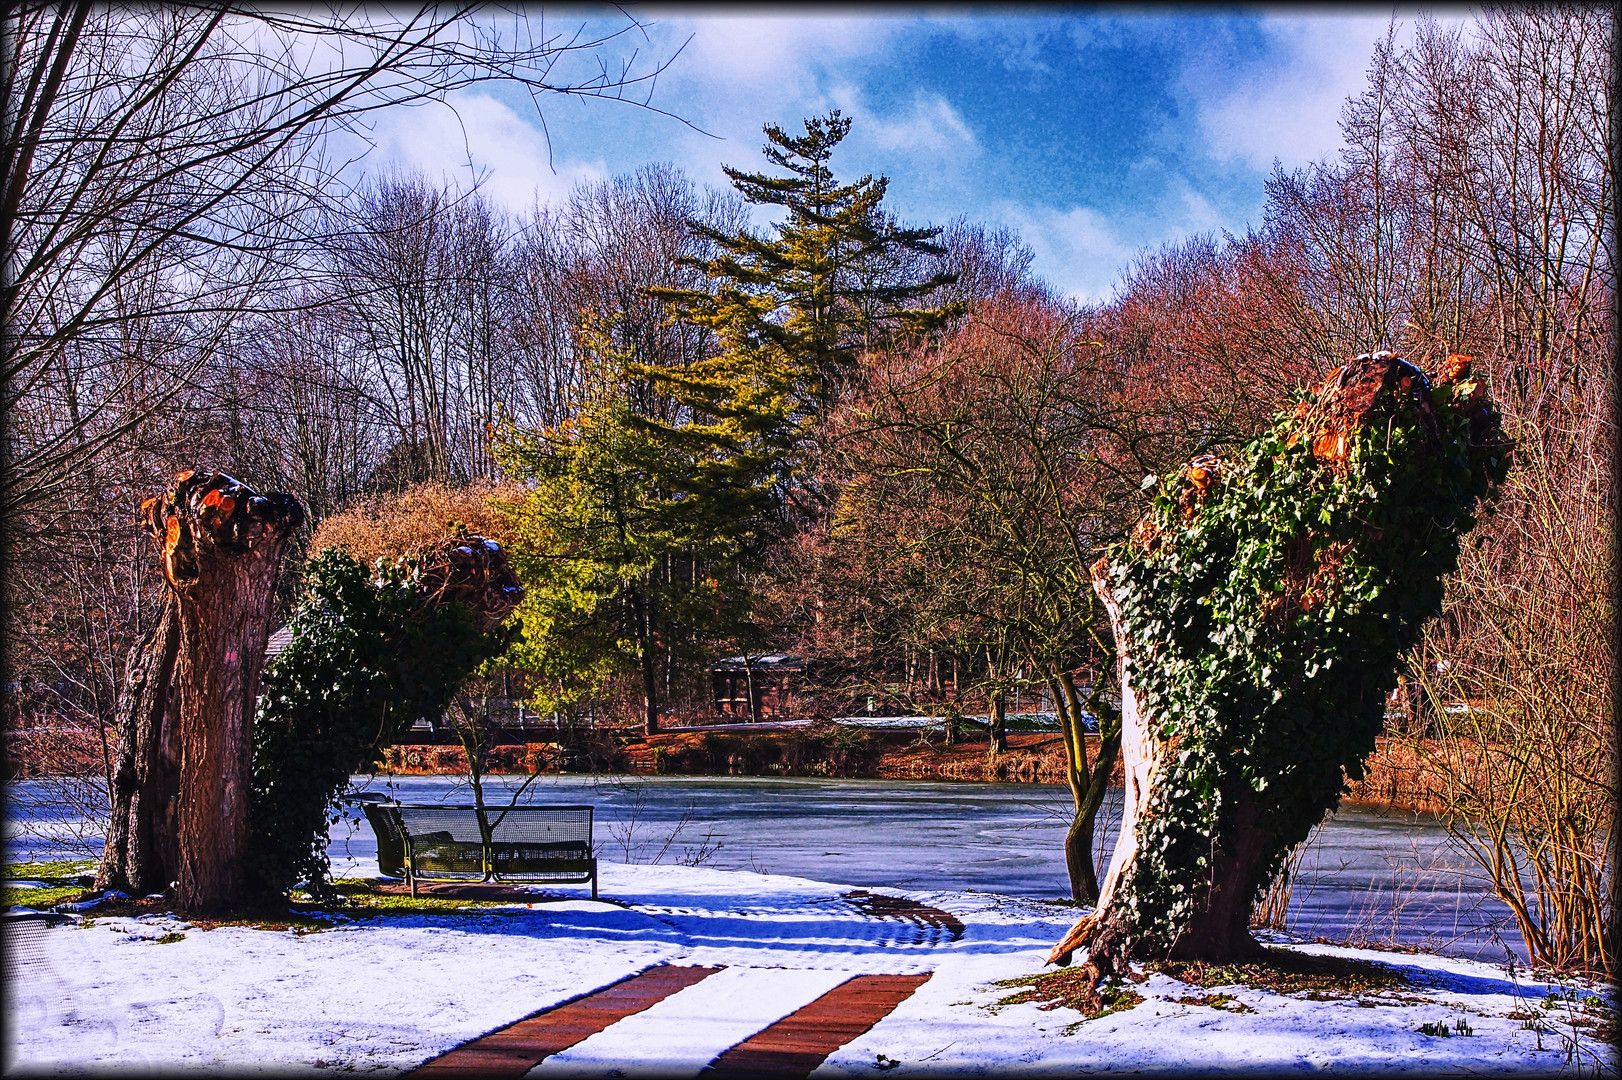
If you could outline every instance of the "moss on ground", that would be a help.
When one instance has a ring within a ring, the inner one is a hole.
[[[1066,1028],[1067,1035],[1081,1023],[1133,1008],[1144,1000],[1137,991],[1117,983],[1108,983],[1094,988],[1089,978],[1080,969],[1066,969],[1055,972],[1042,973],[998,981],[992,984],[999,989],[1020,989],[987,1007],[993,1013],[1008,1005],[1033,1004],[1046,1012],[1065,1006],[1082,1014],[1082,1020]]]
[[[1385,965],[1369,961],[1307,954],[1284,949],[1266,948],[1266,958],[1246,963],[1213,964],[1196,961],[1157,961],[1146,964],[1146,969],[1203,989],[1216,987],[1241,986],[1267,990],[1278,994],[1301,995],[1313,1000],[1336,1000],[1405,988],[1410,985],[1401,974]]]
[[[1240,1013],[1255,1012],[1254,1008],[1236,999],[1232,994],[1224,993],[1188,995],[1178,998],[1168,999],[1177,1004],[1205,1006],[1225,1011]]]
[[[394,915],[433,913],[495,913],[520,911],[513,900],[483,900],[426,896],[412,897],[408,895],[377,891],[371,884],[364,882],[340,881],[333,884],[334,898],[319,900],[306,894],[294,904],[295,908],[366,918]]]

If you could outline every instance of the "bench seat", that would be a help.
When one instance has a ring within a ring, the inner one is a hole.
[[[597,861],[591,847],[592,808],[588,806],[522,806],[480,809],[473,806],[367,804],[365,811],[379,837],[379,871],[388,872],[384,865],[385,842],[415,897],[417,880],[455,880],[590,883],[594,900],[597,895]]]

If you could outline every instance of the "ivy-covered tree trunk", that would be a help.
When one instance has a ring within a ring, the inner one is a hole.
[[[472,672],[510,645],[513,636],[502,625],[525,594],[498,544],[483,537],[458,531],[408,554],[368,566],[332,547],[318,554],[305,570],[306,594],[291,613],[291,641],[265,673],[264,692],[256,721],[251,816],[250,898],[267,902],[282,898],[302,881],[314,892],[323,891],[330,869],[327,851],[329,817],[354,773],[371,767],[397,736],[420,718],[438,722],[453,707],[454,694]],[[465,699],[451,722],[468,755],[476,802],[483,803],[482,778],[492,733],[485,705]]]
[[[1195,904],[1166,954],[1222,962],[1253,955],[1261,949],[1249,932],[1251,900],[1270,878],[1263,865],[1264,848],[1259,827],[1260,803],[1245,790],[1238,794],[1227,831],[1233,842],[1215,848],[1210,857],[1210,872],[1203,904]],[[1137,824],[1145,817],[1169,743],[1156,738],[1125,673],[1131,668],[1123,645],[1131,640],[1106,577],[1107,563],[1095,564],[1094,587],[1108,612],[1115,641],[1121,643],[1122,711],[1118,737],[1125,762],[1125,807],[1116,849],[1098,894],[1096,911],[1102,915],[1112,906],[1119,883],[1138,858]]]
[[[241,899],[249,828],[248,810],[252,765],[252,718],[257,699],[278,567],[285,542],[305,516],[296,498],[277,492],[264,497],[227,475],[181,472],[171,489],[141,506],[141,524],[158,542],[171,593],[169,614],[141,663],[141,678],[131,680],[118,771],[117,835],[104,860],[103,875],[142,890],[174,885],[174,903],[187,911],[210,912],[230,907]]]
[[[1452,356],[1434,381],[1396,355],[1378,352],[1351,360],[1227,463],[1199,458],[1161,485],[1154,507],[1131,537],[1094,566],[1094,585],[1113,623],[1121,675],[1121,748],[1127,788],[1120,837],[1094,909],[1056,944],[1049,959],[1062,964],[1086,947],[1086,970],[1095,981],[1114,976],[1132,959],[1180,958],[1227,962],[1260,951],[1248,930],[1250,910],[1289,852],[1339,800],[1348,777],[1356,779],[1380,729],[1400,658],[1440,607],[1443,577],[1456,568],[1460,537],[1474,525],[1477,506],[1506,474],[1509,448],[1468,357]]]

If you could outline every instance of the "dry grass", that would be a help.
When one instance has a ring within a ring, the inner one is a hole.
[[[1244,986],[1284,994],[1302,994],[1314,1000],[1331,1000],[1355,997],[1367,993],[1399,989],[1409,985],[1402,976],[1388,967],[1374,962],[1328,956],[1315,956],[1287,950],[1268,948],[1265,959],[1246,963],[1213,964],[1196,961],[1157,961],[1145,965],[1146,969],[1201,988]]]
[[[1000,999],[987,1008],[994,1012],[1005,1006],[1019,1004],[1033,1004],[1045,1011],[1066,1007],[1081,1013],[1084,1022],[1133,1008],[1144,1000],[1141,994],[1129,987],[1113,984],[1095,986],[1090,976],[1081,969],[1075,968],[998,981],[992,984],[1001,989],[1021,988],[1016,992]]]
[[[518,502],[525,492],[514,484],[477,481],[461,489],[433,482],[417,485],[400,494],[372,497],[322,521],[312,538],[310,551],[318,552],[332,546],[367,564],[380,557],[389,559],[408,554],[418,554],[465,529],[508,547],[515,533],[492,501]]]

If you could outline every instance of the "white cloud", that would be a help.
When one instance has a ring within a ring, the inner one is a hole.
[[[951,152],[957,154],[977,154],[980,148],[976,136],[953,106],[941,95],[919,92],[906,113],[888,119],[871,113],[861,117],[865,137],[884,150],[936,154]],[[860,115],[856,108],[851,108],[852,115]],[[854,93],[849,96],[854,103]]]
[[[1362,90],[1376,41],[1384,39],[1389,23],[1388,15],[1265,17],[1260,26],[1272,45],[1266,60],[1237,71],[1216,72],[1194,69],[1185,74],[1185,81],[1196,97],[1200,126],[1213,157],[1222,162],[1238,162],[1260,171],[1270,171],[1275,158],[1289,168],[1335,154],[1341,146],[1339,121],[1344,101]],[[1413,18],[1399,13],[1397,40],[1399,48],[1412,39]]]
[[[1174,188],[1183,211],[1181,217],[1176,219],[1179,233],[1185,235],[1193,233],[1213,232],[1228,226],[1228,219],[1203,194],[1193,188],[1183,176],[1174,178]]]
[[[988,209],[993,220],[1015,229],[1034,254],[1033,270],[1058,291],[1086,301],[1101,301],[1109,297],[1112,288],[1134,255],[1137,247],[1123,238],[1104,215],[1089,207],[1075,206],[1065,209],[1047,206],[1001,202]]]
[[[1060,293],[1088,302],[1108,301],[1125,272],[1141,253],[1167,243],[1179,243],[1198,233],[1216,233],[1227,224],[1222,214],[1204,196],[1178,177],[1161,203],[1153,233],[1136,235],[1101,211],[1089,206],[1056,207],[1001,201],[986,210],[990,221],[1014,228],[1033,252],[1033,271]]]
[[[453,106],[433,105],[391,112],[373,135],[378,147],[366,164],[373,169],[393,164],[423,171],[432,179],[451,179],[467,186],[476,176],[484,179],[482,190],[497,204],[520,213],[536,202],[547,203],[565,197],[576,183],[604,178],[608,171],[603,161],[550,161],[544,132],[486,93],[457,94]]]
[[[683,53],[684,69],[711,83],[775,84],[792,89],[803,89],[813,67],[879,51],[887,47],[892,23],[882,18],[862,17],[841,18],[764,15],[730,16],[708,15],[693,19],[674,19],[667,24],[668,31],[683,36],[691,32],[694,38]]]

